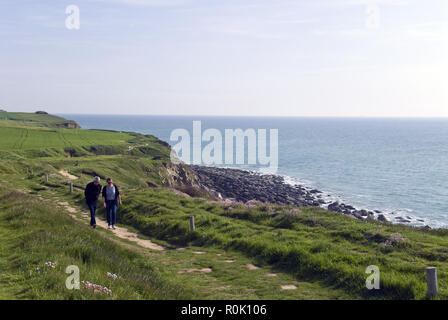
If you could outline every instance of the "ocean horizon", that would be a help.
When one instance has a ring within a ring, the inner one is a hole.
[[[170,141],[171,132],[175,129],[185,129],[191,132],[193,121],[200,120],[203,129],[214,128],[224,133],[224,129],[278,129],[278,174],[284,177],[286,182],[293,184],[298,183],[324,192],[325,200],[338,201],[352,205],[359,209],[380,210],[390,221],[395,222],[397,217],[405,218],[412,225],[448,228],[448,210],[443,199],[448,196],[448,125],[448,118],[367,118],[311,117],[211,116],[115,115],[59,114],[64,117],[77,122],[85,129],[103,129],[151,134],[173,145],[177,141]],[[237,167],[243,169],[258,170],[257,166],[242,165]]]

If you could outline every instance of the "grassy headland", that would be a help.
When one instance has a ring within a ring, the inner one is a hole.
[[[32,127],[21,119],[11,120],[12,116],[0,123],[0,131],[7,136],[0,143],[0,236],[2,240],[1,264],[7,272],[0,280],[0,294],[4,297],[23,298],[79,298],[104,297],[81,290],[75,293],[65,289],[65,273],[57,268],[42,275],[30,270],[47,261],[58,260],[58,265],[74,264],[83,266],[82,274],[90,276],[89,281],[113,285],[113,298],[174,298],[329,299],[426,299],[425,267],[434,266],[438,267],[440,298],[448,298],[448,277],[445,272],[448,262],[448,231],[409,227],[370,220],[362,221],[317,208],[300,208],[262,203],[245,204],[220,202],[199,189],[195,176],[187,167],[172,165],[169,160],[169,146],[155,137],[133,133],[60,128],[55,118],[47,122],[49,115],[33,115],[33,122],[45,124]],[[73,220],[57,206],[63,200],[79,211],[85,211],[82,190],[92,176],[111,177],[121,187],[124,201],[118,215],[120,223],[170,249],[159,253],[144,252],[133,244],[116,239],[111,232],[90,229],[79,221]],[[364,272],[370,264],[380,268],[381,290],[367,290],[365,284],[368,275]],[[126,275],[121,282],[112,282],[104,274],[109,271]],[[189,216],[195,216],[196,232],[189,232]],[[281,285],[293,285],[298,289],[285,291]],[[67,185],[70,180],[75,186],[73,193],[69,193]]]
[[[79,128],[79,125],[75,121],[64,119],[64,118],[40,112],[33,113],[11,112],[7,112],[0,109],[0,124],[3,126],[20,126],[43,127],[54,127]]]

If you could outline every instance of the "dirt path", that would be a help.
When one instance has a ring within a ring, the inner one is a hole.
[[[136,233],[132,232],[125,228],[116,226],[116,230],[108,230],[117,236],[117,237],[131,241],[145,248],[160,251],[166,250],[166,248],[157,244],[156,244],[149,240],[138,238],[138,235]],[[66,202],[58,202],[58,204],[64,207],[71,215],[75,219],[79,221],[80,219],[76,216],[74,214],[79,212],[78,210],[72,207]],[[108,229],[107,222],[97,218],[97,227],[100,227],[104,229]],[[89,214],[85,212],[81,212],[84,219],[82,221],[85,223],[90,220]]]
[[[58,173],[67,178],[70,180],[76,180],[79,178],[77,177],[73,175],[72,175],[65,170],[61,170],[59,171],[58,172]]]

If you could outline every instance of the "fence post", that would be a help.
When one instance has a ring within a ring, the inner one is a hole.
[[[73,191],[73,184],[71,181],[69,184],[70,193],[74,192]]]
[[[426,276],[427,280],[428,296],[429,298],[434,297],[436,297],[438,294],[437,272],[437,271],[435,267],[429,267],[427,268],[426,269]]]
[[[190,231],[193,232],[195,231],[195,227],[194,216],[190,216]]]
[[[47,173],[46,175],[46,182],[47,184],[49,180],[49,176]]]

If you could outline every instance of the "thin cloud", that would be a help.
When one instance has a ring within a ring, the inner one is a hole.
[[[113,3],[126,5],[137,6],[158,7],[166,7],[181,6],[188,5],[192,3],[192,0],[95,0],[95,1],[107,3]]]
[[[402,6],[409,5],[409,1],[407,0],[324,0],[322,1],[317,1],[314,3],[318,6],[331,7],[350,6],[364,6],[368,5],[389,6]]]
[[[406,0],[345,0],[341,1],[342,4],[353,5],[387,5],[398,6],[407,5],[410,3]]]

